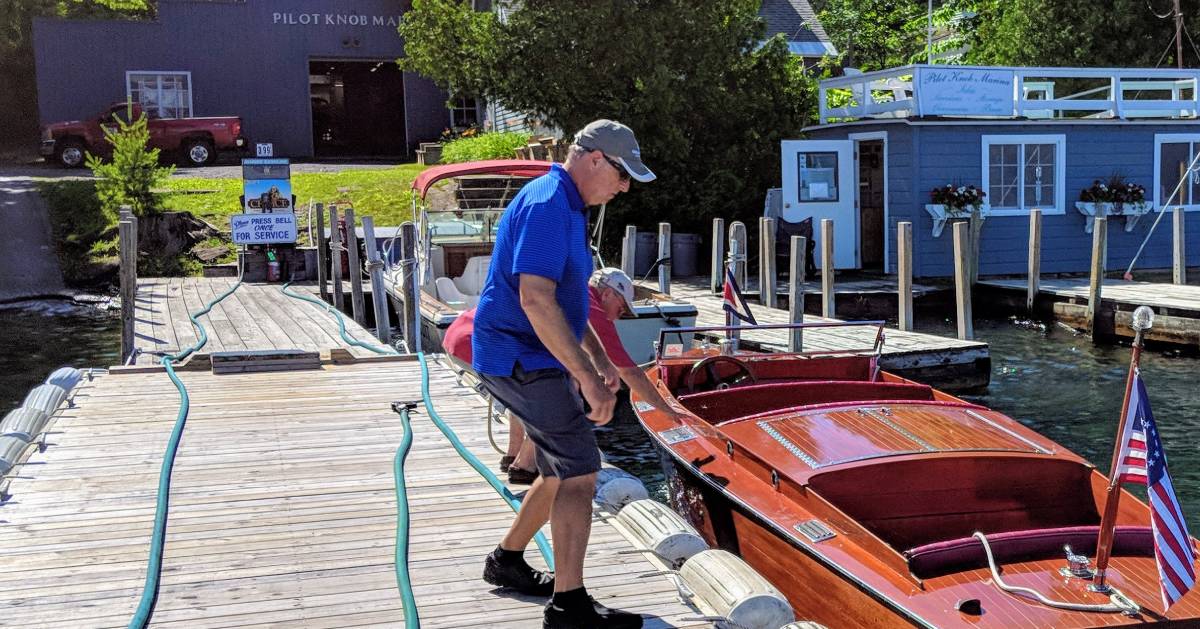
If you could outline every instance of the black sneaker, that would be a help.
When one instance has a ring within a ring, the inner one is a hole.
[[[582,610],[570,611],[556,605],[552,602],[547,604],[544,612],[543,629],[640,629],[643,625],[643,619],[641,615],[620,610],[607,608],[591,598],[591,608]]]
[[[495,586],[512,589],[526,595],[547,597],[553,595],[554,585],[554,579],[553,574],[540,571],[533,568],[522,560],[518,563],[503,563],[497,560],[493,555],[489,554],[486,558],[483,576],[484,581]]]

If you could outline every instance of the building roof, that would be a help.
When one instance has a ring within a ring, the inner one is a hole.
[[[808,0],[763,0],[759,13],[767,21],[767,37],[781,33],[785,35],[794,53],[806,56],[818,56],[836,53],[829,38],[817,18],[816,14]]]

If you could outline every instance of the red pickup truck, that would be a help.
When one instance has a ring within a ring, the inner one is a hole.
[[[153,118],[148,121],[149,147],[161,149],[165,153],[176,153],[185,166],[201,166],[213,163],[219,151],[244,149],[247,141],[241,136],[242,124],[239,117],[206,117],[199,118],[159,119]],[[104,138],[103,127],[115,127],[117,118],[126,119],[129,114],[129,105],[117,102],[99,115],[88,119],[48,124],[42,131],[41,154],[66,168],[74,168],[83,165],[86,152],[106,157],[111,154],[111,146]],[[143,110],[137,105],[132,105],[132,119],[136,120]]]

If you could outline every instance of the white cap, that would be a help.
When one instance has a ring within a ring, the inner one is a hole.
[[[605,267],[594,272],[592,277],[593,283],[599,287],[605,287],[613,289],[622,296],[630,313],[634,312],[634,290],[632,281],[621,269],[614,267]]]

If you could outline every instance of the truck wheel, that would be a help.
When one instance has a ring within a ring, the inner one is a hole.
[[[65,168],[77,168],[83,166],[85,159],[85,146],[80,140],[69,138],[57,143],[55,148],[54,157],[55,161],[61,166]]]
[[[216,154],[213,146],[211,142],[205,139],[192,139],[184,142],[182,149],[182,154],[184,165],[196,167],[209,165],[215,160]]]

